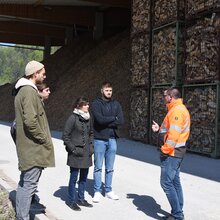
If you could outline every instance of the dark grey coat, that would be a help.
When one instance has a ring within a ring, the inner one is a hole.
[[[62,139],[63,137],[64,144],[68,153],[67,164],[68,166],[76,168],[88,168],[93,165],[92,164],[92,155],[94,151],[93,144],[93,134],[92,130],[91,121],[89,120],[85,120],[84,118],[77,114],[73,113],[67,120],[64,128],[63,135]]]

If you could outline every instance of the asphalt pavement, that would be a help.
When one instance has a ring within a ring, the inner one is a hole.
[[[142,220],[159,219],[170,212],[170,207],[166,197],[160,186],[159,178],[160,174],[160,167],[159,154],[156,147],[139,142],[126,139],[118,139],[118,150],[115,165],[115,170],[113,180],[113,190],[120,198],[117,202],[101,196],[100,203],[94,204],[93,208],[82,207],[82,211],[78,212],[71,210],[65,203],[68,197],[69,168],[66,164],[67,154],[61,138],[61,132],[52,131],[53,141],[55,149],[56,168],[48,168],[44,170],[40,179],[37,195],[42,203],[47,207],[45,214],[32,213],[32,219],[46,220],[50,219],[55,220],[69,220],[73,219],[88,220]],[[194,154],[187,153],[182,165],[181,177],[184,193],[185,202],[184,206],[185,220],[220,220],[220,210],[219,206],[220,198],[220,160],[210,158]],[[16,152],[16,148],[10,136],[10,128],[8,123],[0,122],[0,183],[4,188],[8,190],[10,197],[14,200],[16,193],[16,189],[19,178],[18,164]],[[92,202],[93,190],[93,167],[91,167],[89,173],[86,192],[85,196],[88,202]]]

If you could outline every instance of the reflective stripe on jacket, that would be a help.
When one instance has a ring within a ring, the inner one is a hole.
[[[190,133],[190,116],[188,111],[184,104],[182,103],[182,99],[178,99],[168,104],[167,103],[168,112],[160,128],[160,129],[159,133],[164,136],[164,143],[161,147],[161,151],[165,154],[167,154],[171,156],[183,157],[185,153],[185,145]]]

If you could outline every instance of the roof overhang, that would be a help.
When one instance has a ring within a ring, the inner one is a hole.
[[[2,4],[0,0],[0,42],[14,43],[19,44],[31,44],[36,41],[35,46],[43,43],[45,37],[51,37],[51,43],[55,45],[59,45],[64,43],[66,30],[77,26],[92,29],[96,24],[96,12],[103,12],[108,22],[111,21],[116,25],[123,25],[127,23],[130,18],[130,0],[91,0],[87,1],[81,0],[7,0]]]

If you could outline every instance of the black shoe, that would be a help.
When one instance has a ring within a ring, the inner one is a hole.
[[[166,215],[168,216],[164,216],[163,219],[166,220],[175,220],[175,218],[171,215]]]
[[[162,217],[162,219],[167,220],[184,220],[184,216],[182,219],[176,219],[171,215],[166,216]]]
[[[78,204],[74,202],[70,204],[69,207],[73,210],[77,211],[81,211],[81,208],[77,205]]]
[[[30,210],[33,211],[45,213],[46,207],[45,205],[44,207],[44,205],[40,203],[35,200],[31,203]]]
[[[80,200],[76,203],[80,206],[91,207],[93,207],[93,205],[89,203],[85,200]]]

